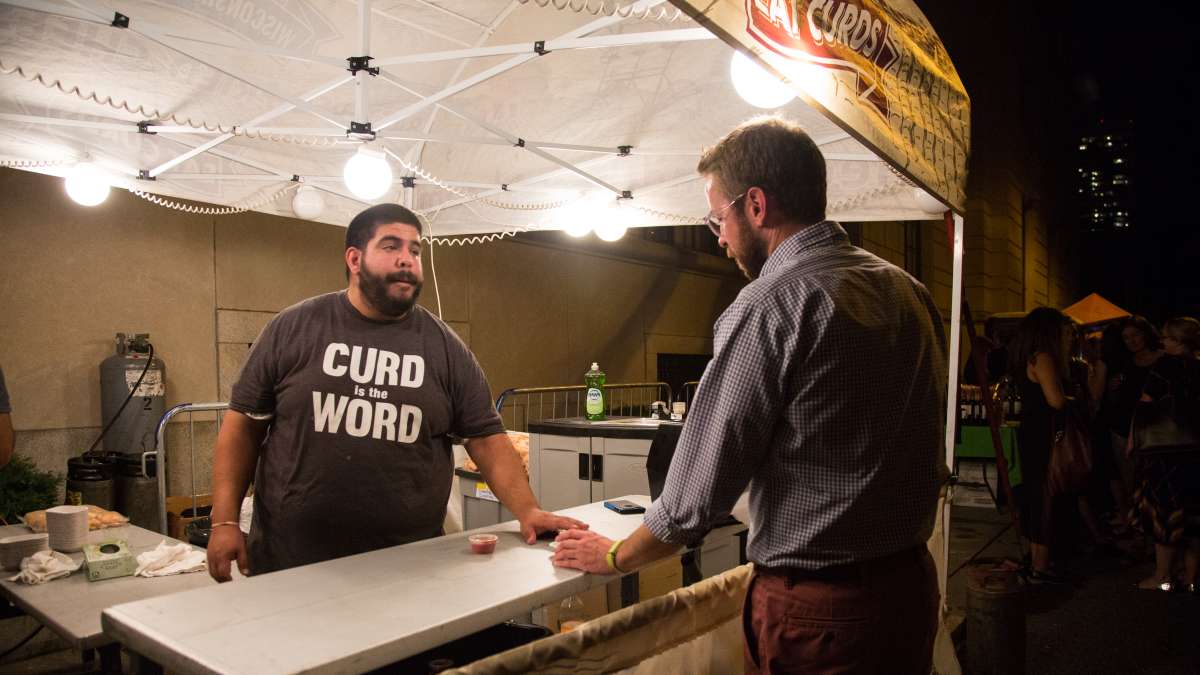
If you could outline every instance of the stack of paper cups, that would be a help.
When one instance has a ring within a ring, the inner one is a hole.
[[[8,570],[18,570],[23,559],[48,548],[48,536],[44,533],[38,534],[18,535],[0,538],[0,566]]]
[[[88,531],[88,507],[82,506],[65,505],[47,509],[46,514],[47,529],[49,536],[49,544],[52,549],[63,552],[78,552],[86,542]]]

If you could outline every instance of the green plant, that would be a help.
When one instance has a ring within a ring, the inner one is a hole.
[[[54,506],[58,500],[59,483],[64,479],[61,474],[41,470],[28,458],[16,454],[9,464],[0,470],[0,517],[12,525],[19,522],[17,518],[29,512]]]

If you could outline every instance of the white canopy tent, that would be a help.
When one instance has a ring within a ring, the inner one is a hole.
[[[842,221],[925,220],[964,210],[970,107],[959,77],[931,27],[911,0],[643,0],[630,4],[580,0],[186,0],[160,1],[0,0],[0,164],[66,176],[81,159],[95,163],[111,183],[180,209],[179,198],[286,216],[297,214],[342,227],[369,202],[355,197],[343,182],[342,167],[362,146],[385,153],[395,179],[379,201],[400,201],[420,212],[432,237],[512,236],[520,232],[563,229],[588,218],[633,227],[699,223],[707,208],[695,167],[701,149],[758,111],[738,97],[729,74],[734,48],[783,78],[799,97],[777,110],[807,129],[828,160],[828,217]],[[955,215],[948,418],[955,419],[962,277],[962,219]],[[320,198],[293,199],[301,186],[314,188]],[[946,436],[946,462],[953,462],[953,429]],[[945,509],[939,521],[948,534]]]

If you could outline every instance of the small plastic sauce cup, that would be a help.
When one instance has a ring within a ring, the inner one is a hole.
[[[498,538],[495,534],[475,534],[469,536],[468,539],[473,552],[479,554],[489,554],[494,552]]]

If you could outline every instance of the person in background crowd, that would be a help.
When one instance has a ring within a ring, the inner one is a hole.
[[[1093,374],[1092,361],[1096,360],[1096,354],[1089,351],[1089,346],[1075,323],[1070,321],[1071,340],[1068,351],[1069,378],[1064,388],[1068,396],[1075,398],[1084,403],[1082,408],[1086,413],[1089,426],[1089,437],[1095,425],[1098,405],[1093,395]],[[1078,512],[1086,527],[1097,551],[1103,550],[1111,553],[1117,551],[1115,544],[1109,533],[1102,528],[1092,501],[1098,492],[1097,487],[1103,486],[1103,478],[1097,476],[1094,467],[1096,462],[1095,448],[1092,448],[1093,470],[1089,478],[1089,487],[1077,496],[1077,504]]]
[[[11,420],[11,403],[5,382],[2,368],[0,368],[0,469],[6,466],[11,460],[14,448],[14,433]]]
[[[1134,467],[1126,452],[1134,408],[1141,397],[1150,369],[1161,356],[1159,335],[1156,329],[1144,317],[1137,316],[1126,319],[1120,323],[1121,337],[1128,357],[1121,371],[1114,376],[1110,376],[1109,387],[1112,394],[1112,408],[1109,420],[1112,437],[1112,453],[1123,487],[1123,495],[1132,495],[1134,480]],[[1123,517],[1125,512],[1117,511]]]
[[[1144,590],[1175,591],[1172,569],[1180,550],[1184,552],[1183,590],[1196,593],[1197,569],[1200,564],[1200,450],[1193,439],[1177,439],[1184,445],[1170,452],[1134,451],[1139,485],[1133,496],[1134,507],[1131,518],[1135,527],[1155,542],[1155,573],[1137,585]],[[1167,396],[1173,397],[1175,419],[1194,434],[1200,421],[1200,322],[1190,317],[1181,317],[1167,322],[1163,332],[1164,355],[1149,369],[1142,399],[1133,418],[1133,428],[1138,430],[1140,421],[1158,416],[1157,403]]]
[[[1115,322],[1107,325],[1101,334],[1098,347],[1099,357],[1092,362],[1092,373],[1089,385],[1094,402],[1098,407],[1092,426],[1092,442],[1094,455],[1093,474],[1097,481],[1107,481],[1109,494],[1112,500],[1108,523],[1119,533],[1125,533],[1128,510],[1128,494],[1120,474],[1116,457],[1124,449],[1114,449],[1112,429],[1115,404],[1115,389],[1130,357],[1121,336],[1121,322]]]
[[[1065,409],[1068,399],[1065,385],[1070,381],[1068,355],[1074,332],[1070,319],[1056,309],[1038,306],[1023,318],[1010,345],[1010,374],[1022,397],[1022,418],[1018,433],[1018,444],[1023,483],[1013,491],[1018,504],[1023,535],[1030,541],[1031,563],[1026,575],[1031,583],[1063,583],[1063,578],[1051,569],[1052,522],[1054,515],[1053,501],[1046,497],[1046,480],[1051,448],[1053,411]]]
[[[614,542],[594,533],[575,530],[560,533],[553,563],[602,575],[637,569],[684,546],[698,544],[749,484],[751,511],[748,556],[756,563],[743,611],[746,673],[882,673],[929,674],[939,606],[936,572],[926,544],[934,523],[939,489],[948,472],[941,451],[945,410],[946,344],[941,318],[927,289],[901,269],[851,244],[841,225],[825,219],[825,159],[811,138],[796,124],[769,118],[744,123],[703,154],[697,170],[705,178],[710,230],[751,281],[715,323],[714,353],[680,437],[661,496],[648,510],[643,524],[626,540]]]

